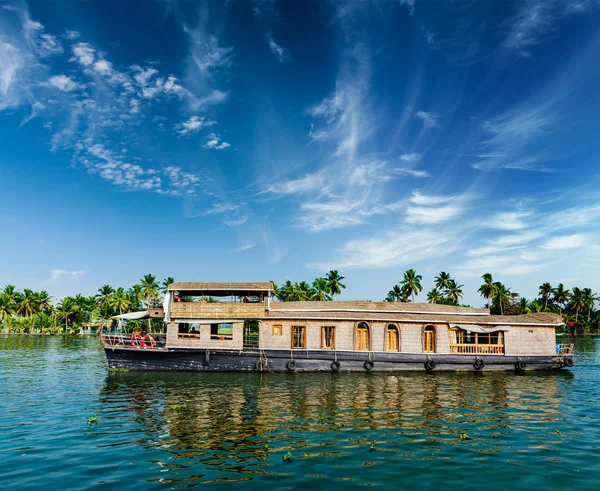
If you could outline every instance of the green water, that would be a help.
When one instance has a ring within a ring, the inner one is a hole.
[[[384,489],[555,489],[600,490],[600,339],[576,339],[577,365],[570,371],[521,375],[505,374],[295,374],[108,373],[103,352],[97,340],[24,337],[0,338],[0,485],[3,489],[164,488],[206,487],[226,489],[361,488],[368,486]],[[87,417],[97,413],[99,422],[88,424]],[[460,434],[466,434],[470,439],[461,441]]]

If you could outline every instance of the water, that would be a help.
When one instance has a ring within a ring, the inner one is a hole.
[[[294,374],[108,373],[99,340],[25,337],[0,338],[0,482],[4,489],[139,488],[183,488],[197,486],[226,489],[360,488],[401,489],[459,488],[464,489],[600,489],[600,339],[576,339],[577,365],[570,371],[525,374],[361,374]],[[97,413],[99,422],[88,424],[86,418]]]

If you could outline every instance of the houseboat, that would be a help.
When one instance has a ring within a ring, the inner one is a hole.
[[[352,301],[304,302],[273,302],[273,286],[271,282],[225,283],[179,282],[170,284],[162,307],[118,316],[120,321],[150,317],[163,317],[167,327],[165,340],[159,342],[149,336],[104,335],[103,340],[109,367],[139,370],[237,371],[278,372],[327,371],[333,372],[356,371],[368,372],[383,371],[474,371],[507,370],[521,372],[528,370],[555,369],[573,366],[572,346],[556,345],[555,328],[562,324],[560,316],[553,313],[501,316],[490,315],[487,309],[472,308],[435,304]]]

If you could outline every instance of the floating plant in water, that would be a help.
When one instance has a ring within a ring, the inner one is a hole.
[[[283,461],[290,462],[292,458],[292,456],[291,452],[288,451],[283,457]]]
[[[561,433],[561,432],[558,428],[557,430],[556,428],[555,433],[560,435]]]
[[[465,433],[459,435],[459,439],[460,441],[464,441],[471,440],[471,438]]]
[[[87,423],[90,424],[97,423],[99,418],[97,413],[93,415],[88,417],[87,419]]]
[[[373,443],[370,445],[370,449],[368,450],[372,451],[370,452],[375,451],[375,443]]]
[[[182,411],[186,409],[188,409],[187,408],[186,404],[175,404],[173,405],[169,405],[170,409],[177,411]]]

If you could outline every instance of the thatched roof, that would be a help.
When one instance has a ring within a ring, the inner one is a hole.
[[[168,291],[179,291],[182,295],[197,296],[225,296],[229,295],[242,296],[252,296],[261,293],[273,292],[274,288],[272,282],[178,282],[168,285]]]

